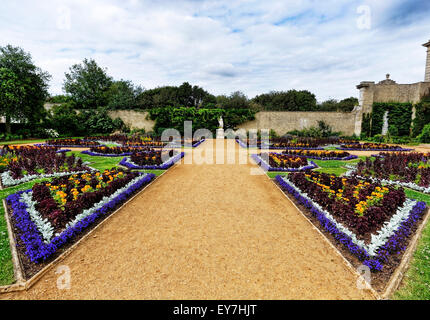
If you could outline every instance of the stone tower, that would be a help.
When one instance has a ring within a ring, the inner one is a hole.
[[[426,42],[428,43],[423,44],[424,47],[427,47],[427,58],[425,74],[425,82],[430,82],[430,41]]]

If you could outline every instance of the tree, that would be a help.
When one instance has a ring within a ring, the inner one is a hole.
[[[9,45],[5,47],[0,47],[0,115],[5,117],[6,121],[6,129],[7,133],[11,134],[11,118],[33,124],[38,124],[45,114],[44,103],[49,94],[48,89],[49,81],[51,76],[34,65],[31,55],[20,48]]]
[[[268,93],[256,96],[253,100],[253,102],[261,106],[261,110],[280,111],[315,111],[317,107],[315,95],[310,92],[306,90],[301,91],[293,90],[286,91],[272,91]]]
[[[131,81],[119,80],[121,81],[114,81],[111,85],[107,93],[108,101],[108,109],[131,109],[136,108],[138,103],[137,98],[144,90],[139,86],[135,87]]]
[[[220,107],[226,109],[249,109],[250,105],[250,102],[245,94],[239,91],[235,91],[237,92],[233,92],[229,97],[222,95],[217,97],[217,102]]]
[[[108,92],[112,84],[112,78],[108,76],[106,70],[98,66],[95,60],[84,59],[83,63],[73,65],[70,69],[70,73],[65,73],[65,79],[63,88],[65,92],[71,96],[75,108],[80,109],[95,109],[99,107],[105,107],[108,102]]]

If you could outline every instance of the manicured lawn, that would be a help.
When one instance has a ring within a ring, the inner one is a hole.
[[[365,159],[365,157],[360,157],[357,159],[352,160],[348,161],[332,160],[325,161],[319,160],[311,160],[314,162],[320,167],[316,169],[314,170],[316,171],[331,174],[340,175],[348,171],[348,170],[349,169],[345,168],[345,165],[358,163],[361,159]],[[267,175],[272,179],[276,177],[278,175],[284,175],[288,173],[282,172],[267,172]]]
[[[24,144],[39,143],[43,143],[47,140],[43,139],[39,139],[37,140],[26,140],[8,141],[4,141],[0,142],[0,146],[3,145],[15,145]]]
[[[113,167],[117,167],[122,158],[123,157],[96,157],[83,154],[81,152],[77,151],[73,151],[66,153],[69,155],[73,154],[77,157],[79,157],[85,162],[90,162],[89,166],[95,169],[102,171],[106,169],[112,169]],[[156,175],[157,176],[161,175],[164,171],[165,170],[139,170],[137,171],[148,173],[152,173]]]
[[[430,300],[430,223],[425,228],[410,266],[404,279],[404,285],[394,294],[394,299],[411,300]]]

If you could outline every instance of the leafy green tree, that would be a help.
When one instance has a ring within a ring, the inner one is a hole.
[[[139,108],[143,109],[162,108],[167,106],[178,107],[191,107],[202,108],[209,104],[216,104],[216,98],[214,96],[198,86],[191,86],[187,81],[178,87],[172,86],[166,86],[148,90],[146,90],[137,97]]]
[[[98,66],[95,60],[91,59],[84,59],[83,64],[76,64],[71,67],[69,73],[65,73],[65,79],[63,88],[66,93],[70,95],[76,109],[95,109],[99,107],[105,107],[108,102],[108,92],[112,84],[112,78],[108,75],[106,70]]]
[[[217,97],[217,103],[221,108],[228,109],[249,109],[250,105],[250,102],[245,94],[240,91],[235,91],[237,92],[234,92],[229,96],[222,95]]]
[[[316,96],[310,92],[305,90],[301,91],[293,90],[286,91],[274,91],[264,94],[256,96],[252,101],[254,103],[260,105],[262,110],[275,111],[314,111],[317,109]]]
[[[0,115],[5,117],[6,121],[6,129],[7,133],[11,134],[11,118],[25,122],[30,125],[35,125],[45,116],[44,103],[48,95],[48,87],[50,75],[34,65],[31,55],[20,48],[9,45],[0,48]]]
[[[119,81],[114,81],[111,85],[107,93],[108,101],[108,109],[131,109],[136,108],[138,103],[137,98],[144,90],[139,86],[135,86],[131,81],[121,80]]]

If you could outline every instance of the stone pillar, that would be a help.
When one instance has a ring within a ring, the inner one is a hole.
[[[425,44],[422,45],[427,48],[427,57],[425,73],[425,82],[430,82],[430,41]]]

